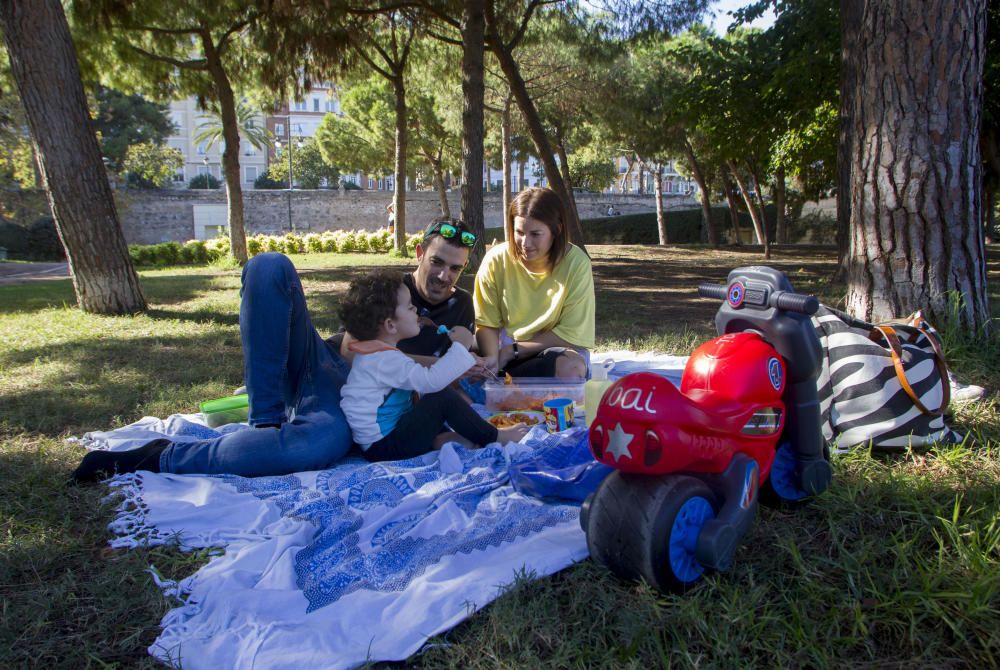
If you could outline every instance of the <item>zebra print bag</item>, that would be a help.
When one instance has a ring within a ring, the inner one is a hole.
[[[950,384],[937,333],[918,313],[908,319],[876,326],[854,319],[846,314],[822,305],[812,319],[823,350],[822,368],[817,382],[824,436],[835,452],[844,453],[857,446],[870,444],[873,449],[897,450],[940,442],[960,441],[961,437],[946,425],[943,416],[949,402]]]

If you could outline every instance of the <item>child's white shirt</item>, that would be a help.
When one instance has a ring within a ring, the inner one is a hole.
[[[423,394],[441,391],[475,364],[474,356],[460,344],[454,343],[430,368],[418,363],[394,347],[375,341],[350,344],[356,352],[348,378],[342,389],[341,407],[352,431],[354,441],[364,450],[392,432],[401,417],[412,409],[412,391]]]

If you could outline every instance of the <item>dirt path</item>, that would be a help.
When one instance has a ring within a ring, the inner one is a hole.
[[[0,262],[0,285],[16,284],[45,279],[60,279],[69,277],[68,262],[52,263],[22,263]]]

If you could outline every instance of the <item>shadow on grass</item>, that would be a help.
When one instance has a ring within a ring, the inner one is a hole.
[[[69,432],[109,429],[112,424],[137,420],[151,404],[159,411],[194,411],[198,401],[208,399],[197,395],[200,388],[232,389],[242,383],[242,352],[238,333],[213,331],[205,334],[182,337],[151,337],[122,340],[96,339],[11,351],[0,357],[0,366],[10,368],[31,364],[37,360],[55,362],[57,369],[49,379],[43,368],[31,385],[0,395],[0,403],[5,409],[0,422],[3,432],[29,432],[55,436]]]
[[[133,668],[156,668],[145,650],[158,636],[159,622],[169,605],[144,570],[153,562],[163,568],[159,556],[175,550],[142,548],[129,552],[111,552],[106,545],[108,534],[105,526],[112,518],[111,505],[101,502],[108,490],[102,486],[81,487],[65,484],[69,471],[66,460],[75,455],[62,445],[14,440],[0,448],[0,517],[9,536],[0,541],[0,586],[4,603],[0,629],[0,668],[29,667],[66,668],[110,664]],[[183,575],[190,574],[196,566],[188,566]]]

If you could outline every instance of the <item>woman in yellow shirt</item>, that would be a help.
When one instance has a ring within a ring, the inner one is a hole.
[[[591,261],[582,250],[569,242],[564,207],[555,191],[543,188],[530,188],[520,193],[512,202],[505,221],[507,243],[489,249],[476,276],[474,298],[477,330],[476,334],[480,355],[489,360],[496,360],[498,370],[505,370],[513,376],[586,377],[590,350],[595,344],[595,300]]]

